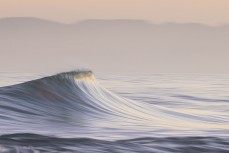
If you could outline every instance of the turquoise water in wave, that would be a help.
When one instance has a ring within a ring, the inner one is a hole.
[[[22,73],[0,73],[0,136],[0,152],[113,152],[229,152],[229,75],[173,74],[158,74],[145,76],[95,75],[85,72],[79,72],[61,74],[45,78],[46,75]]]

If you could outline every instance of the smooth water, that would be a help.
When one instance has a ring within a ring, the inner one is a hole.
[[[171,74],[161,74],[145,76],[94,76],[91,71],[76,71],[56,75],[48,77],[42,75],[15,73],[0,73],[0,120],[0,152],[91,152],[154,152],[158,153],[181,152],[229,152],[229,75]]]

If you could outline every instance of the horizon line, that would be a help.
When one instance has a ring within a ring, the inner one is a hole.
[[[193,25],[197,25],[209,27],[220,27],[229,26],[229,23],[220,24],[216,25],[204,24],[205,23],[191,22],[182,22],[172,21],[162,22],[158,23],[147,20],[141,19],[135,18],[137,19],[125,18],[116,18],[112,19],[104,18],[100,18],[82,19],[71,22],[67,22],[69,23],[58,21],[58,20],[42,18],[30,16],[15,16],[13,17],[1,17],[0,20],[13,19],[34,19],[43,21],[47,21],[55,23],[67,25],[71,25],[80,23],[88,21],[139,21],[154,25],[164,25],[175,24],[184,25],[188,25],[192,24]]]

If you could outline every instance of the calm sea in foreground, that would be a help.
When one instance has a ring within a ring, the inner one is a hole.
[[[0,72],[0,153],[98,153],[132,153],[136,152],[141,153],[201,153],[205,152],[212,153],[229,152],[229,75],[191,74],[159,74],[143,76],[99,75],[94,74],[90,71],[74,71],[51,76],[21,73],[12,73]]]

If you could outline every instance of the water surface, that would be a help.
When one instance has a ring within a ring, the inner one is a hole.
[[[46,77],[45,75],[14,73],[0,73],[0,117],[0,152],[164,152],[229,152],[229,82],[229,75],[173,74],[159,74],[144,76],[96,76],[90,71],[75,71]]]

